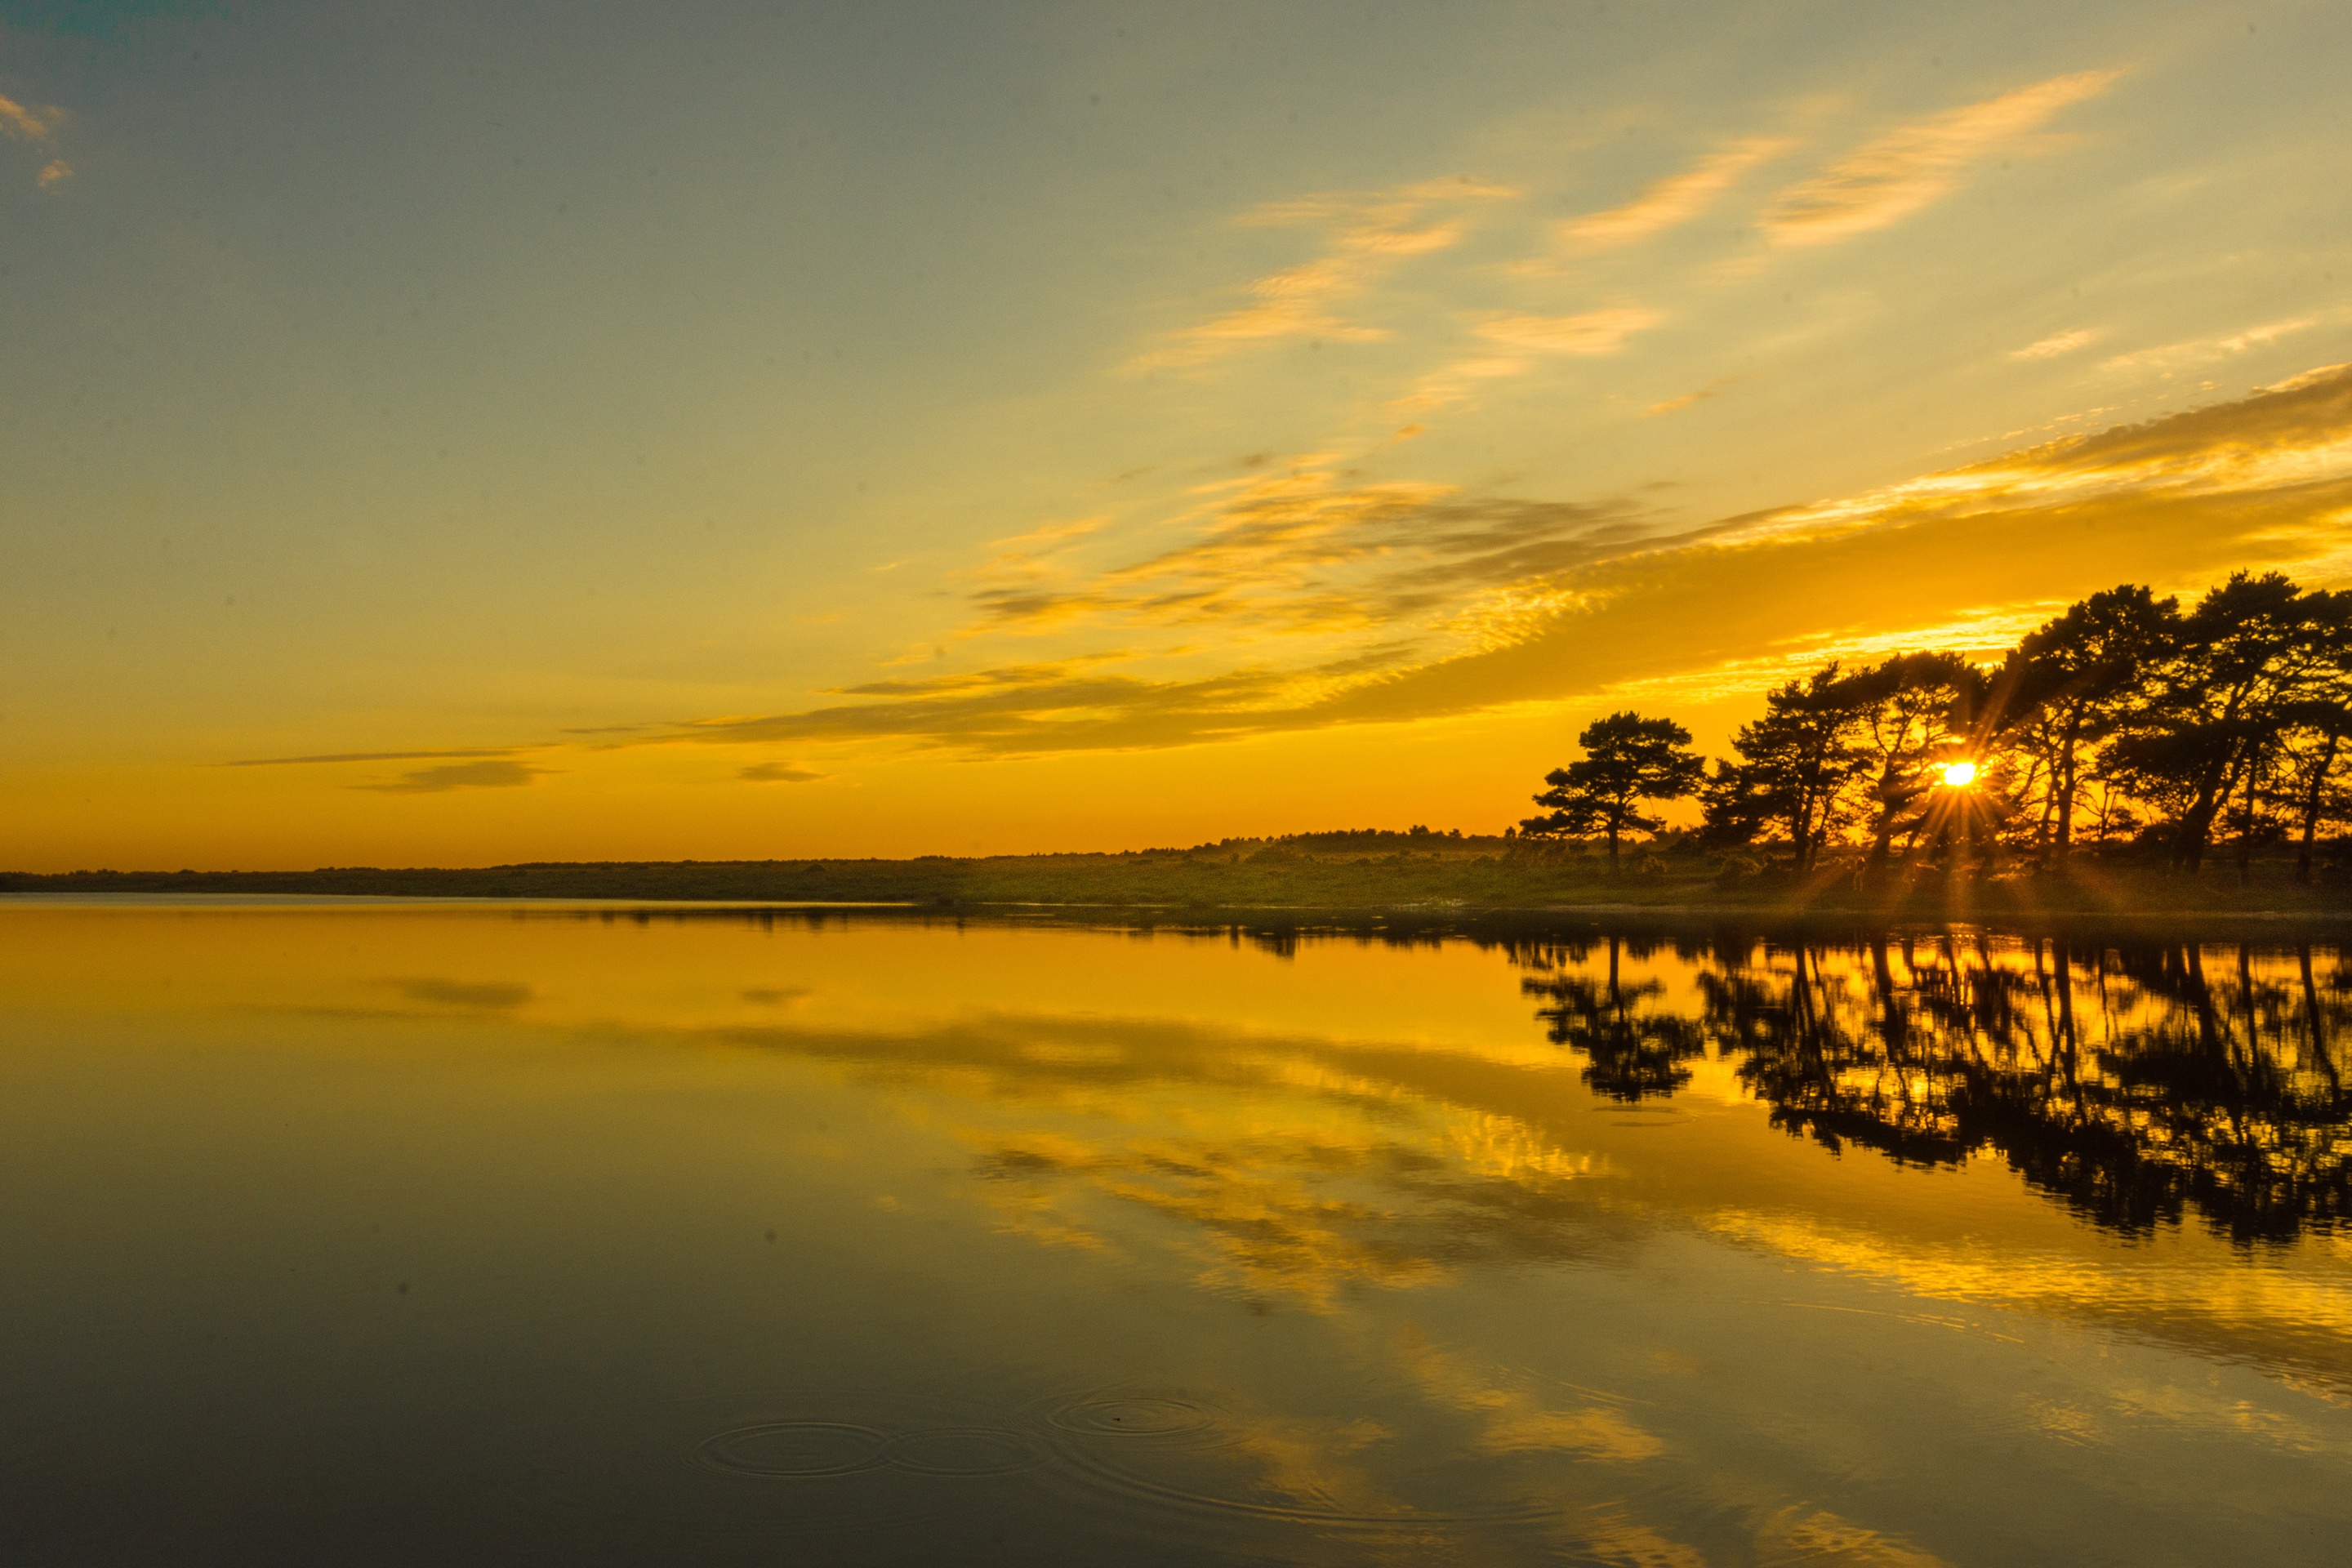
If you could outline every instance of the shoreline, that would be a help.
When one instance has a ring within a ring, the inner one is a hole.
[[[1780,902],[1586,900],[1535,903],[1473,903],[1460,899],[1360,902],[1265,900],[1217,903],[1153,900],[667,898],[632,893],[542,895],[511,890],[415,893],[176,889],[24,888],[0,886],[0,910],[289,911],[511,910],[609,916],[628,913],[667,917],[858,914],[896,919],[1033,921],[1181,929],[1417,929],[1435,933],[1446,928],[1674,927],[1729,923],[1777,928],[1827,927],[2059,934],[2118,929],[2149,931],[2244,924],[2276,930],[2305,926],[2337,931],[2352,921],[2352,907],[2285,909],[2269,907],[2137,909],[1869,907],[1840,901]],[[269,873],[209,875],[272,877]]]

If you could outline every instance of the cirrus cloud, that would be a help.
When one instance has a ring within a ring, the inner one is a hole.
[[[1969,166],[2004,149],[2012,149],[2065,108],[2105,92],[2123,73],[2111,69],[2074,72],[1890,130],[1815,175],[1784,190],[1764,215],[1763,228],[1771,244],[1787,247],[1831,244],[1891,226],[1952,193]]]

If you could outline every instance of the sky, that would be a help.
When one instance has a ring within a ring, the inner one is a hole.
[[[0,868],[165,869],[1102,850],[1346,826],[1501,829],[1600,713],[1667,713],[1717,753],[1770,686],[1825,659],[1940,647],[1990,655],[2076,597],[2126,581],[2191,595],[2239,568],[2352,583],[2352,10],[2315,5],[1447,4],[401,5],[0,5]]]

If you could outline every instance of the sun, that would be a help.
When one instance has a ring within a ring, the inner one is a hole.
[[[1963,760],[1945,764],[1941,770],[1941,781],[1948,788],[1969,788],[1976,781],[1978,767],[1974,761]]]

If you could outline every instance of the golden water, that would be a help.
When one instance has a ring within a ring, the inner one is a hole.
[[[202,907],[10,902],[0,910],[1,1555],[13,1562],[2146,1563],[2340,1563],[2352,1531],[2351,982],[2331,947],[2058,943],[1990,936],[1870,942],[1593,931],[1403,942],[1248,931],[1152,932],[888,916],[376,904]]]

